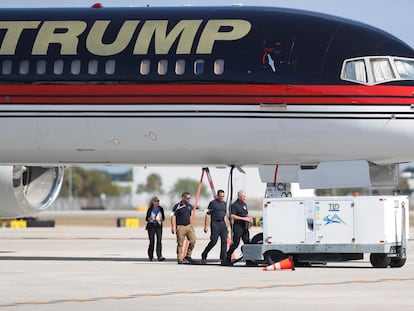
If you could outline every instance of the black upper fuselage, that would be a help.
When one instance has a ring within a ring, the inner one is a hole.
[[[184,83],[248,83],[281,84],[350,84],[340,79],[340,72],[344,59],[363,56],[386,55],[405,57],[414,57],[414,51],[409,46],[387,33],[372,27],[356,22],[326,15],[290,9],[247,7],[211,7],[143,8],[62,9],[8,9],[0,11],[0,62],[4,68],[0,73],[1,83],[71,81],[75,82],[159,83],[169,82]]]

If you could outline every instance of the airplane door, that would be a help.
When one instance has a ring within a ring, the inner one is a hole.
[[[272,75],[272,82],[275,82],[279,84],[290,84],[294,82],[296,58],[295,49],[295,37],[287,37],[274,35],[274,37],[269,37],[265,39],[264,43],[262,59],[262,68]]]

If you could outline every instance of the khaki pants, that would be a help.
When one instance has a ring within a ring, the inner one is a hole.
[[[188,249],[186,255],[184,255],[184,257],[189,256],[187,257],[191,257],[192,251],[195,245],[196,239],[195,232],[193,226],[190,224],[186,226],[182,225],[177,225],[177,230],[176,234],[177,240],[177,258],[179,261],[182,260],[182,256],[184,240],[186,238],[188,239],[189,243]]]

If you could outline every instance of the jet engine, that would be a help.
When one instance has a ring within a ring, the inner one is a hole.
[[[57,197],[61,188],[63,180],[63,167],[23,166],[0,166],[0,218],[11,218],[29,216],[37,213],[50,207]]]

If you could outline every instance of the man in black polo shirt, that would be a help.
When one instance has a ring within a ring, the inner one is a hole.
[[[195,232],[193,227],[191,223],[191,215],[193,211],[193,206],[189,203],[192,195],[188,192],[184,192],[182,195],[182,199],[178,204],[174,205],[171,217],[171,228],[172,234],[176,234],[177,240],[177,260],[178,264],[183,263],[183,259],[191,264],[193,262],[191,257],[192,251],[195,245],[196,239]],[[189,240],[189,244],[186,255],[182,259],[183,246],[185,237]]]
[[[247,196],[245,191],[240,190],[238,193],[238,197],[236,201],[232,204],[231,209],[231,218],[233,221],[233,240],[231,245],[227,253],[225,262],[222,264],[227,265],[232,265],[231,260],[232,253],[236,250],[239,245],[241,238],[244,244],[248,244],[250,242],[249,235],[249,228],[253,221],[251,216],[248,213],[247,206],[245,202]]]
[[[228,233],[227,228],[229,225],[228,220],[226,216],[226,203],[224,199],[225,194],[223,190],[218,190],[217,193],[216,199],[210,202],[207,211],[205,218],[204,232],[207,233],[208,232],[209,222],[211,229],[210,241],[202,253],[202,264],[206,263],[207,256],[209,252],[216,244],[220,235],[221,242],[220,257],[221,262],[224,262],[226,258],[227,242],[227,237]]]

